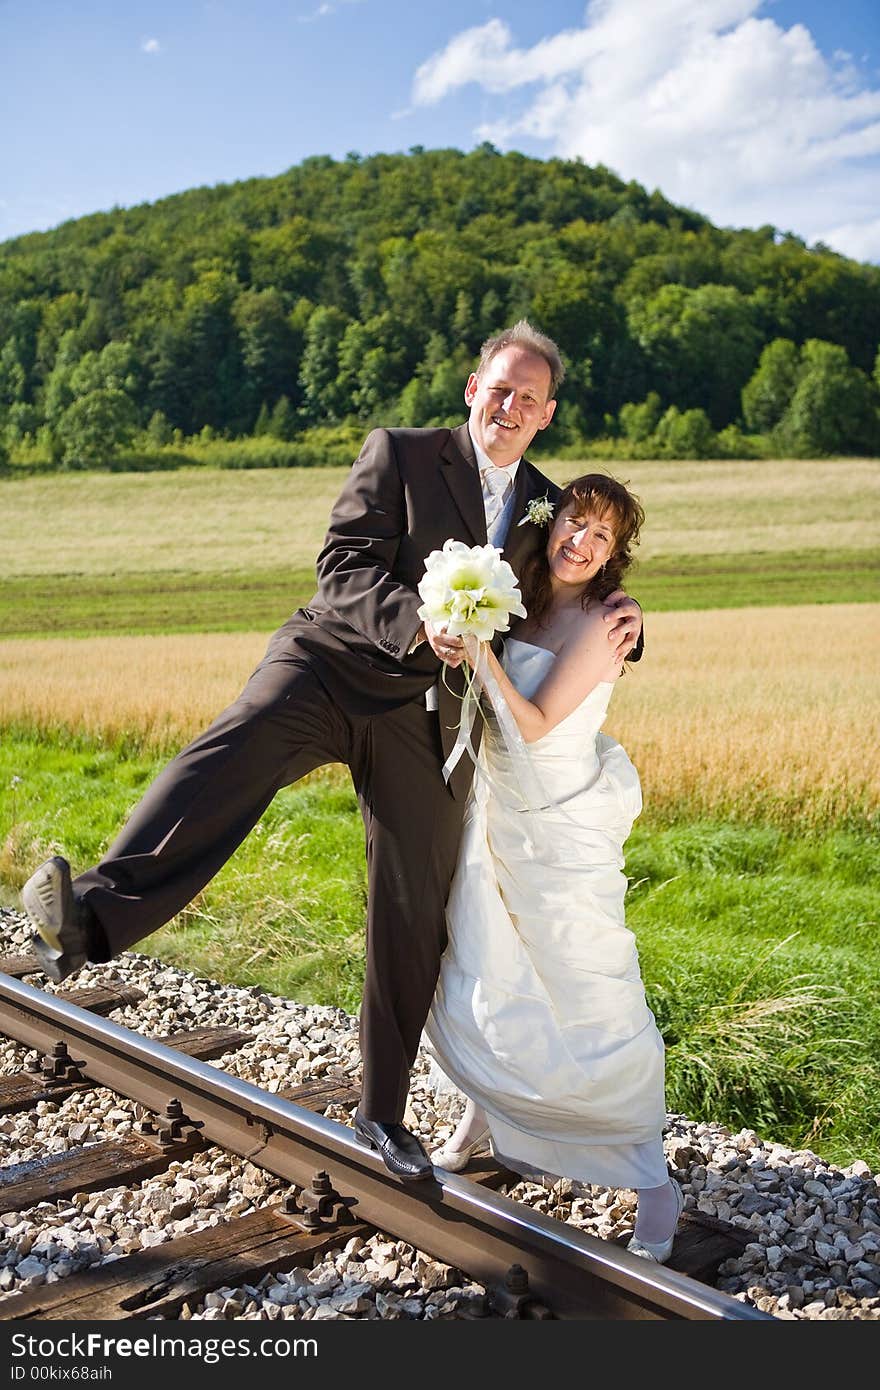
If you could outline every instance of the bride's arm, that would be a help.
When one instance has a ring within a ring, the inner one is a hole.
[[[602,681],[615,679],[621,670],[622,658],[609,654],[603,607],[599,604],[578,622],[558,654],[549,673],[530,700],[518,692],[489,646],[485,650],[490,669],[526,743],[536,742],[575,710],[594,687]]]

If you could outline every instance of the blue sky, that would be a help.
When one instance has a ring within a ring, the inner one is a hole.
[[[599,162],[729,226],[771,224],[862,259],[880,262],[880,1],[863,0],[596,0],[590,5],[563,0],[447,0],[437,5],[410,0],[40,0],[0,0],[0,121],[0,240],[115,205],[128,206],[200,185],[280,172],[310,155],[406,150],[414,146],[472,148],[483,139],[541,157],[557,155]]]

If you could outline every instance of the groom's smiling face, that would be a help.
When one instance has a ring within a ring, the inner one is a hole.
[[[550,398],[551,370],[543,356],[514,344],[495,354],[480,374],[470,374],[465,391],[465,400],[470,409],[469,424],[471,435],[497,467],[504,467],[514,462],[524,454],[536,433],[550,424],[557,402]]]

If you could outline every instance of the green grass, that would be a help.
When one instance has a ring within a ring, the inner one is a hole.
[[[0,578],[0,638],[274,630],[315,593],[315,569],[281,568],[243,571],[122,573],[105,575],[40,575]],[[723,554],[660,557],[634,570],[628,585],[647,612],[846,602],[874,602],[880,599],[880,552],[853,551]]]
[[[756,823],[656,823],[642,819],[626,848],[631,884],[627,919],[637,934],[648,995],[667,1043],[668,1108],[696,1117],[749,1127],[782,1143],[807,1144],[839,1164],[861,1158],[880,1168],[880,937],[877,930],[878,866],[874,841],[867,830],[831,828],[809,837]],[[195,903],[166,927],[141,943],[141,949],[208,976],[357,1011],[362,981],[365,886],[363,833],[353,793],[341,769],[329,769],[278,795],[251,836]],[[0,899],[14,906],[22,880],[47,852],[63,851],[78,870],[94,862],[162,762],[102,747],[49,745],[8,732],[0,749]]]
[[[880,1167],[880,1029],[878,915],[880,876],[874,837],[866,831],[832,829],[807,837],[760,825],[697,823],[662,826],[638,825],[627,847],[627,871],[631,880],[627,919],[637,935],[649,998],[666,1041],[670,1105],[690,1115],[721,1115],[730,1124],[751,1127],[782,1142],[808,1144],[838,1162],[860,1156]]]
[[[260,984],[276,993],[357,1010],[362,985],[365,890],[363,836],[356,802],[343,769],[328,769],[279,794],[240,850],[188,909],[144,944],[147,951],[211,977],[244,984]],[[19,888],[36,864],[51,853],[64,853],[76,871],[96,862],[165,760],[120,748],[91,747],[84,741],[51,744],[6,730],[0,750],[0,903],[16,906]]]
[[[815,551],[759,552],[658,557],[635,568],[627,585],[647,611],[691,611],[738,607],[866,602],[880,600],[880,551],[858,550]]]
[[[114,574],[105,576],[45,575],[0,579],[0,638],[138,635],[274,630],[315,593],[315,566],[308,570],[256,570],[251,572]]]

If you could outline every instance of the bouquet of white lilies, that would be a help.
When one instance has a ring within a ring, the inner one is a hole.
[[[469,547],[464,542],[448,539],[440,550],[431,551],[426,561],[426,571],[417,588],[423,602],[417,611],[419,617],[452,636],[465,638],[473,663],[473,676],[466,667],[461,714],[455,746],[444,764],[443,774],[447,781],[465,749],[476,764],[476,757],[471,740],[479,689],[486,688],[499,715],[515,726],[495,681],[489,673],[483,644],[491,641],[495,634],[509,630],[511,616],[526,617],[516,576],[510,565],[502,559],[500,549],[489,544]]]
[[[501,558],[501,550],[489,544],[469,547],[464,542],[448,539],[441,550],[432,551],[427,558],[425,574],[417,587],[423,602],[417,611],[419,617],[444,630],[451,636],[473,636],[478,642],[491,641],[495,633],[509,630],[511,615],[526,617],[516,577],[510,565]]]

